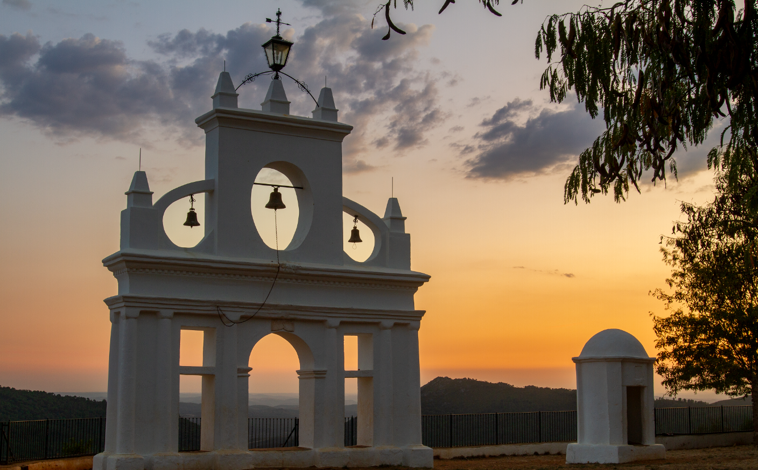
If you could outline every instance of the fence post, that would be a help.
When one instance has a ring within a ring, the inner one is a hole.
[[[47,459],[48,457],[48,450],[49,430],[49,419],[46,419],[45,429],[44,450],[44,458]]]
[[[725,406],[721,405],[721,432],[723,433],[725,432],[724,425],[724,407]]]
[[[542,413],[540,410],[538,413],[538,430],[539,440],[538,442],[542,443],[541,420]]]
[[[498,424],[499,413],[495,413],[495,445],[499,445],[499,422]]]
[[[691,406],[688,406],[688,434],[691,435],[692,433],[692,421],[691,410]]]
[[[7,435],[6,430],[10,425],[7,423],[0,422],[0,465],[7,465],[9,460],[8,453],[8,448],[9,448]]]
[[[453,442],[453,416],[451,413],[449,416],[449,429],[450,443],[450,447],[454,447]]]

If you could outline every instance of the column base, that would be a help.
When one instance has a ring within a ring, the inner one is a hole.
[[[433,468],[433,459],[434,457],[432,448],[421,445],[415,445],[411,446],[403,447],[403,460],[402,465],[407,467],[424,468]]]
[[[132,454],[112,454],[107,457],[105,464],[106,470],[145,470],[145,460],[142,455]]]
[[[579,444],[568,444],[566,452],[566,463],[586,463],[617,464],[630,462],[640,460],[648,460],[665,459],[665,446],[658,444],[643,446],[621,445],[601,445]]]
[[[159,453],[147,455],[100,453],[93,458],[93,470],[243,470],[255,468],[305,468],[309,467],[328,468],[391,466],[400,466],[420,468],[433,468],[433,449],[422,445],[414,445],[405,447],[383,446],[372,447],[324,448],[317,449],[297,448],[261,450],[225,450],[206,452]]]

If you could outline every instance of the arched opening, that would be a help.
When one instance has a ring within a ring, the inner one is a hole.
[[[371,229],[363,222],[359,215],[357,223],[355,223],[355,217],[343,211],[343,249],[352,260],[359,262],[364,262],[370,257],[374,249],[375,243],[375,238]],[[359,230],[360,237],[362,241],[359,243],[353,243],[349,242],[351,236],[351,232],[354,226]]]
[[[300,383],[297,372],[301,367],[301,361],[297,351],[289,341],[279,334],[273,333],[264,337],[255,344],[249,359],[250,375],[248,385],[249,394],[248,407],[248,448],[253,449],[291,447],[299,446],[300,408]]]
[[[286,208],[275,210],[266,208],[274,188],[268,185],[296,186],[285,174],[272,168],[263,168],[256,177],[251,196],[251,210],[254,222],[259,234],[266,245],[273,249],[285,250],[293,240],[298,225],[300,213],[297,190],[292,188],[281,187],[277,189]]]
[[[169,239],[176,245],[183,248],[191,248],[196,246],[205,236],[204,218],[205,200],[205,193],[198,193],[193,196],[195,202],[191,203],[188,197],[179,199],[171,204],[165,211],[163,217],[163,224],[164,230]],[[191,205],[194,209],[200,226],[192,227],[183,225],[186,221]]]

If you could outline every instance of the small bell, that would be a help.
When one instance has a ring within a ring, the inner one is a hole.
[[[354,221],[354,226],[351,231],[351,235],[349,241],[348,239],[348,243],[358,243],[362,242],[357,225],[358,218],[356,215]]]
[[[195,227],[200,225],[197,218],[197,214],[194,209],[194,203],[195,201],[193,195],[190,196],[191,207],[187,215],[187,218],[183,225],[185,226],[189,226],[190,228]]]
[[[278,209],[282,209],[286,208],[286,207],[282,200],[282,195],[278,191],[278,187],[275,186],[273,191],[270,193],[270,197],[269,201],[266,205],[265,208],[277,210]]]

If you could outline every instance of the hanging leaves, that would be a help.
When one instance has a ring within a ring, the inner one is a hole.
[[[701,145],[717,119],[728,118],[728,130],[724,143],[709,154],[708,165],[725,169],[731,182],[746,174],[758,188],[758,54],[756,0],[746,0],[744,9],[737,11],[733,0],[627,0],[608,7],[585,7],[577,13],[550,16],[541,27],[535,43],[535,53],[538,58],[546,56],[548,66],[540,81],[541,88],[549,90],[551,100],[561,102],[572,90],[593,117],[602,115],[607,130],[582,154],[564,189],[565,202],[589,201],[592,195],[612,192],[616,201],[625,200],[630,184],[639,191],[638,180],[649,173],[653,182],[666,180],[668,175],[676,176],[675,151],[681,147]],[[750,196],[745,201],[758,211],[758,196]]]

